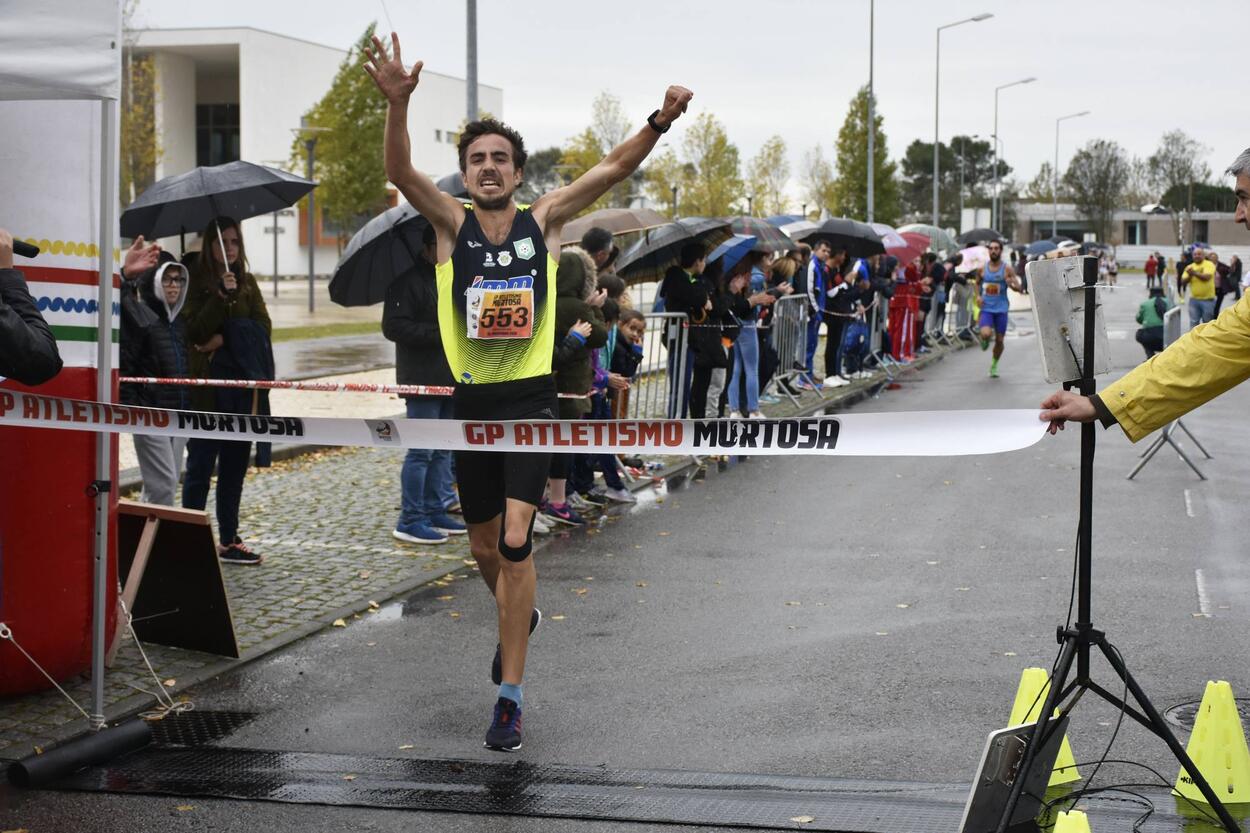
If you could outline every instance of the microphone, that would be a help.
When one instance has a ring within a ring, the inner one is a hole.
[[[38,247],[14,238],[12,247],[15,254],[28,258],[33,258],[39,254],[40,250]]]

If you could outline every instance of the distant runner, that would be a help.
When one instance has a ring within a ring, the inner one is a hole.
[[[1021,283],[1011,266],[1002,261],[1002,243],[995,241],[988,245],[989,261],[983,269],[981,284],[981,310],[979,320],[981,347],[983,351],[989,348],[991,336],[994,341],[993,357],[989,372],[990,377],[998,378],[998,363],[1004,349],[1004,337],[1008,324],[1009,301],[1007,294],[1008,286],[1017,291],[1021,291]]]
[[[527,156],[521,136],[508,126],[489,118],[468,123],[458,137],[459,166],[472,203],[467,204],[438,190],[433,181],[413,168],[407,127],[409,98],[418,84],[423,61],[405,71],[397,35],[392,33],[392,56],[375,35],[365,68],[388,101],[384,156],[387,177],[436,231],[439,334],[456,383],[453,405],[456,420],[555,419],[558,407],[551,363],[555,341],[567,335],[555,332],[556,262],[563,225],[636,171],[669,127],[686,109],[693,94],[682,86],[669,86],[661,108],[653,112],[639,131],[573,183],[545,194],[531,206],[517,206],[512,197],[522,181]],[[522,682],[529,634],[542,618],[534,606],[536,574],[532,556],[532,523],[547,479],[551,455],[539,453],[456,452],[456,474],[472,553],[497,604],[500,640],[490,675],[500,690],[484,746],[510,752],[521,748]]]

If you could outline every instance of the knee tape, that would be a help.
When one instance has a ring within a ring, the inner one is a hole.
[[[532,514],[525,540],[522,545],[515,547],[509,546],[506,542],[506,523],[507,517],[506,511],[501,520],[498,547],[500,553],[506,560],[516,563],[522,562],[532,554],[532,535],[534,519]]]

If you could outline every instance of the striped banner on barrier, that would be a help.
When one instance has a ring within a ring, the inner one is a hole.
[[[1035,410],[923,411],[773,419],[715,420],[582,420],[482,421],[261,416],[158,409],[43,396],[0,389],[0,425],[225,440],[304,443],[331,446],[381,446],[443,450],[584,453],[653,453],[683,455],[740,455],[945,456],[998,453],[1026,448],[1037,442],[1047,429]]]

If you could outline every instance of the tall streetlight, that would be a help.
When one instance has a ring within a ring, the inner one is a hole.
[[[1062,121],[1087,115],[1091,112],[1086,110],[1057,118],[1055,126],[1055,156],[1054,167],[1052,171],[1053,176],[1052,197],[1052,237],[1057,236],[1057,197],[1059,177],[1058,172],[1059,150],[1059,125]]]
[[[477,15],[476,0],[466,0],[466,102],[467,118],[470,122],[475,121],[479,118],[477,68]]]
[[[311,314],[315,311],[315,269],[316,223],[314,188],[308,195],[307,237],[308,241],[308,309]],[[308,124],[307,117],[301,117],[301,127],[292,131],[303,139],[307,155],[307,179],[314,181],[315,147],[319,133],[326,132],[332,128],[318,127]]]
[[[936,40],[937,45],[935,61],[935,130],[933,148],[934,159],[933,172],[933,192],[932,223],[934,227],[940,227],[939,216],[939,178],[940,172],[939,157],[939,126],[940,82],[939,78],[940,70],[940,37],[943,30],[971,22],[981,22],[993,17],[993,13],[982,13],[972,17],[937,27]]]
[[[991,208],[991,228],[999,231],[998,224],[1001,219],[998,215],[999,183],[999,155],[997,151],[997,144],[995,144],[994,153],[994,184]],[[1038,80],[1034,77],[1028,77],[995,88],[994,107],[994,137],[998,138],[998,95],[1001,90],[1020,85],[1028,84]]]
[[[960,222],[962,226],[962,213],[964,209],[965,160],[965,143],[967,138],[980,139],[979,134],[973,134],[970,136],[960,135],[960,174],[959,197],[959,210]]]
[[[874,177],[875,159],[874,136],[875,132],[874,105],[874,43],[875,21],[875,0],[870,0],[870,57],[867,114],[867,168],[866,221],[871,224],[874,219]]]

